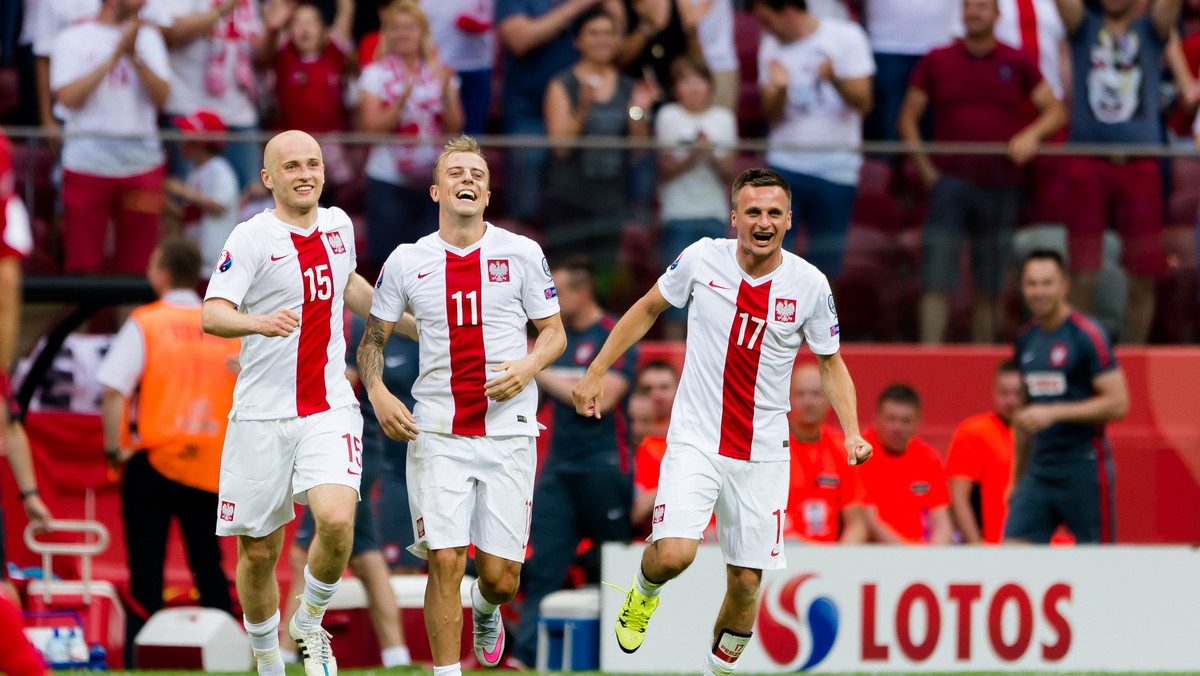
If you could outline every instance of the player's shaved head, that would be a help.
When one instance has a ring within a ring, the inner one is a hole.
[[[321,149],[316,139],[306,132],[295,130],[290,130],[278,134],[268,141],[264,149],[263,166],[268,172],[280,164],[285,157],[289,157],[305,159],[312,157],[322,159]]]

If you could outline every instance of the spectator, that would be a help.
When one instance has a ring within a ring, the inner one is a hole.
[[[214,111],[232,132],[251,132],[259,129],[257,102],[260,88],[254,70],[269,66],[276,53],[280,34],[296,4],[289,0],[265,0],[261,8],[258,0],[155,0],[163,35],[170,50],[171,94],[165,109],[171,117],[186,116],[201,109]],[[261,184],[262,155],[256,142],[231,142],[226,145],[225,155],[236,172],[241,189]]]
[[[580,15],[599,4],[603,0],[498,0],[495,13],[497,32],[504,50],[504,77],[501,95],[503,115],[501,121],[502,132],[509,135],[546,136],[547,128],[543,118],[544,98],[551,78],[579,59],[570,28]],[[549,153],[543,148],[514,148],[508,154],[506,202],[510,216],[522,222],[541,221],[543,171]]]
[[[770,126],[769,140],[772,146],[784,145],[818,147],[845,146],[845,150],[815,151],[772,149],[767,154],[767,164],[787,178],[792,188],[795,219],[807,227],[808,243],[806,258],[834,283],[841,274],[846,234],[850,220],[862,158],[853,148],[861,143],[862,115],[872,107],[871,80],[875,68],[865,34],[857,24],[835,19],[820,19],[807,12],[805,0],[755,0],[751,10],[766,32],[758,50],[759,80],[764,119]],[[785,235],[785,247],[795,250],[795,229]]]
[[[1008,142],[1008,156],[929,156],[919,149],[912,156],[930,197],[922,239],[922,285],[924,289],[920,306],[921,342],[936,344],[944,340],[948,321],[950,293],[958,287],[964,238],[969,237],[973,278],[972,341],[979,343],[993,343],[1002,323],[1002,289],[1021,200],[1022,167],[1032,161],[1041,143],[1066,124],[1066,112],[1038,71],[1037,65],[1023,53],[997,41],[993,29],[998,16],[997,0],[962,0],[966,37],[949,46],[934,50],[918,63],[897,124],[901,138],[910,145],[922,143],[920,121],[928,108],[933,112],[933,140],[941,142]],[[1040,115],[1027,125],[1025,109],[1032,103]]]
[[[460,81],[461,102],[464,113],[463,131],[468,134],[480,135],[485,133],[488,113],[491,101],[492,67],[495,50],[495,32],[492,25],[496,0],[423,0],[421,4],[430,22],[430,27],[440,60],[455,71]]]
[[[164,183],[166,194],[183,202],[183,234],[198,247],[202,267],[214,265],[221,253],[224,243],[238,222],[237,208],[239,195],[237,178],[228,161],[221,154],[224,144],[220,142],[192,140],[180,143],[180,153],[191,169],[184,182],[171,176]],[[198,111],[188,116],[175,118],[172,122],[175,127],[186,133],[220,133],[226,130],[221,118],[209,111]]]
[[[22,415],[11,387],[8,369],[15,356],[21,312],[21,263],[31,253],[33,246],[28,215],[20,199],[14,192],[14,169],[10,144],[5,134],[0,130],[0,427],[6,432],[0,439],[0,450],[7,458],[27,519],[40,528],[53,517],[41,499],[28,442],[21,420]],[[6,599],[15,602],[19,600],[16,590],[8,583],[4,548],[3,515],[0,511],[0,604]]]
[[[156,118],[170,91],[167,54],[159,31],[143,25],[137,15],[146,0],[104,0],[96,20],[67,28],[56,38],[51,55],[50,86],[64,116],[68,136],[63,147],[62,170],[64,269],[67,273],[143,272],[159,236],[164,171],[161,143],[157,137]],[[110,263],[105,260],[105,244],[109,219],[115,223],[115,249]],[[139,138],[93,138],[88,134],[127,134]]]
[[[1007,510],[1007,499],[1012,471],[1012,418],[1022,396],[1020,372],[1014,360],[1007,360],[997,365],[993,380],[993,411],[967,418],[955,428],[948,447],[947,470],[951,504],[951,515],[963,542],[969,544],[987,543],[996,544],[1000,542]]]
[[[574,25],[575,44],[580,54],[579,62],[554,77],[546,88],[544,113],[548,138],[560,141],[589,137],[624,137],[645,138],[650,135],[649,113],[656,96],[654,88],[645,82],[637,82],[619,72],[614,62],[617,45],[617,25],[614,17],[599,7],[584,12]],[[546,180],[545,209],[550,226],[543,235],[547,253],[552,256],[587,251],[599,275],[601,289],[605,290],[616,260],[626,200],[625,189],[629,158],[625,151],[611,149],[556,147]],[[579,188],[587,185],[587,199],[580,199]]]
[[[632,524],[639,533],[649,534],[651,517],[659,481],[661,461],[666,451],[666,435],[670,420],[670,415],[678,383],[678,371],[666,361],[652,361],[638,368],[634,394],[630,399],[630,419],[637,424],[642,437],[638,442],[635,455],[634,496],[632,515]],[[634,406],[636,400],[644,401],[644,410],[635,415]]]
[[[1028,396],[1027,402],[1014,416],[1013,491],[1004,532],[1005,542],[1048,543],[1057,526],[1065,523],[1079,543],[1115,542],[1114,496],[1112,452],[1104,433],[1104,426],[1127,415],[1130,400],[1125,379],[1106,338],[1094,321],[1077,311],[1066,301],[1069,285],[1062,257],[1055,251],[1036,250],[1027,257],[1022,270],[1022,292],[1035,321],[1017,337],[1014,353]]]
[[[654,423],[653,408],[648,396],[635,393],[630,395],[626,403],[626,409],[629,422],[629,446],[636,450],[649,435],[653,429]]]
[[[400,244],[413,242],[437,228],[437,204],[430,199],[429,191],[434,163],[440,151],[433,139],[461,131],[463,115],[455,72],[436,59],[427,20],[416,0],[395,0],[386,14],[381,29],[386,55],[365,68],[359,81],[362,129],[369,132],[396,134],[425,142],[373,145],[367,161],[366,211],[368,250],[373,252],[366,268],[376,273],[384,258]]]
[[[599,418],[576,416],[571,392],[615,325],[617,319],[605,313],[595,298],[594,272],[586,257],[578,256],[557,261],[551,268],[567,338],[567,348],[552,366],[534,376],[538,386],[552,402],[554,427],[548,450],[536,483],[533,504],[530,543],[532,553],[523,572],[524,599],[519,624],[513,638],[511,657],[525,665],[535,664],[537,644],[537,621],[541,600],[560,588],[582,539],[587,538],[598,548],[603,542],[630,542],[631,524],[633,457],[624,434],[627,424],[623,402],[633,383],[637,358],[636,348],[625,354],[605,377],[605,395]]]
[[[35,89],[37,100],[39,125],[46,131],[57,131],[60,127],[59,119],[63,113],[54,111],[53,98],[50,83],[50,58],[56,37],[66,28],[95,18],[101,6],[101,0],[39,0],[25,3],[26,13],[24,17],[25,28],[28,32],[35,61],[34,66]]]
[[[874,109],[866,122],[867,136],[873,140],[893,141],[898,139],[897,120],[913,70],[920,58],[933,49],[951,43],[956,14],[959,8],[958,0],[863,0],[866,26],[877,70],[874,82]]]
[[[733,112],[737,111],[740,86],[740,72],[734,35],[735,27],[734,0],[687,0],[700,6],[692,11],[704,11],[697,26],[697,37],[703,53],[703,58],[712,76],[712,103]],[[704,5],[710,5],[705,11]]]
[[[948,509],[949,503],[947,481],[941,458],[937,450],[914,435],[920,422],[921,401],[915,390],[906,384],[894,384],[884,389],[877,400],[875,427],[864,434],[864,439],[881,453],[874,454],[874,461],[859,469],[866,493],[870,539],[874,542],[895,544],[908,543],[951,544],[953,529]]]
[[[790,484],[784,536],[811,542],[858,544],[866,542],[868,534],[864,487],[857,471],[848,463],[844,435],[825,424],[830,405],[823,391],[819,370],[815,364],[805,364],[792,371],[789,422]]]
[[[1069,36],[1073,74],[1070,142],[1159,144],[1164,138],[1158,103],[1161,80],[1160,66],[1168,40],[1180,13],[1181,0],[1154,0],[1148,11],[1138,9],[1136,0],[1104,0],[1101,13],[1084,8],[1082,0],[1058,0],[1058,7]],[[1129,288],[1123,341],[1132,344],[1146,343],[1154,313],[1154,277],[1162,270],[1165,260],[1160,239],[1163,214],[1160,168],[1157,158],[1079,157],[1068,163],[1068,180],[1075,202],[1068,222],[1070,263],[1073,273],[1072,304],[1085,313],[1091,309],[1101,261],[1103,235],[1111,221],[1122,234]]]
[[[729,204],[723,187],[731,183],[736,173],[736,154],[729,147],[737,143],[737,121],[729,110],[713,104],[713,77],[704,62],[691,56],[681,56],[671,66],[674,101],[660,108],[655,121],[656,141],[667,146],[678,146],[676,150],[660,150],[658,154],[659,176],[659,196],[663,234],[661,250],[673,256],[701,237],[719,239],[729,235]],[[685,333],[686,311],[671,307],[664,315],[668,322],[667,338],[682,339]]]
[[[691,0],[622,0],[622,3],[610,3],[605,7],[611,12],[624,33],[616,53],[616,64],[629,76],[635,78],[647,77],[658,86],[669,89],[673,84],[670,71],[671,65],[679,56],[690,55],[701,60],[704,56],[697,33],[699,21],[712,9],[712,1],[696,3]]]
[[[218,511],[217,492],[224,434],[233,396],[239,342],[204,334],[200,319],[201,298],[194,292],[199,280],[200,255],[194,244],[180,238],[167,238],[154,250],[146,275],[159,300],[134,311],[115,338],[96,374],[104,389],[101,403],[105,456],[111,466],[123,467],[122,506],[131,587],[129,592],[148,617],[163,607],[163,573],[170,522],[176,518],[185,543],[189,562],[202,605],[233,613],[228,581],[221,566],[221,550],[212,524]],[[140,613],[128,612],[126,636],[135,637],[146,620]],[[134,641],[127,641],[126,660],[132,665]]]

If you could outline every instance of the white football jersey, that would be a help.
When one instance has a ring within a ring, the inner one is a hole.
[[[343,210],[319,208],[316,224],[306,231],[287,224],[265,211],[238,225],[230,235],[212,273],[205,299],[220,298],[234,303],[245,314],[268,314],[285,307],[300,314],[300,327],[287,337],[267,337],[255,334],[241,338],[240,370],[235,389],[231,419],[253,420],[276,419],[309,415],[358,403],[344,372],[346,350],[343,323],[343,292],[357,265],[353,225]]]
[[[685,249],[657,281],[660,292],[673,306],[682,307],[690,302],[684,367],[673,406],[667,439],[669,444],[684,443],[711,453],[745,460],[772,461],[789,459],[787,416],[791,375],[799,347],[805,340],[815,355],[832,355],[839,350],[839,326],[828,280],[813,265],[784,250],[782,264],[770,274],[752,280],[735,259],[737,240],[703,238]]]
[[[384,321],[396,322],[406,308],[414,315],[419,335],[419,375],[411,392],[417,403],[413,413],[420,431],[472,436],[538,435],[536,412],[538,398],[536,385],[532,380],[522,392],[508,401],[496,402],[486,398],[484,383],[500,375],[491,369],[500,363],[520,359],[528,354],[527,321],[551,317],[559,312],[557,294],[547,263],[538,243],[487,223],[482,239],[462,250],[445,242],[437,232],[400,246],[387,259],[377,282],[371,314]]]

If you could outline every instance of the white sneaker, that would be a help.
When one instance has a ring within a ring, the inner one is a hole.
[[[505,632],[500,610],[498,609],[488,616],[474,610],[472,612],[474,644],[474,652],[479,662],[486,667],[495,667],[500,663],[505,643]]]
[[[296,644],[303,661],[306,676],[337,676],[337,663],[331,649],[331,635],[319,625],[315,625],[305,632],[298,627],[294,614],[289,624],[289,635]]]

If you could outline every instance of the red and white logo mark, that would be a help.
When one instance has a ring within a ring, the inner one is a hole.
[[[331,232],[326,234],[327,239],[334,254],[346,254],[346,249],[341,238],[339,233],[335,232]]]
[[[1061,367],[1066,363],[1069,350],[1067,344],[1063,343],[1057,343],[1051,346],[1049,357],[1049,362],[1052,367]]]
[[[654,507],[652,523],[655,524],[661,523],[663,521],[665,514],[665,504],[659,504]]]
[[[418,536],[419,538],[423,538],[425,535],[425,529],[423,520],[423,516],[416,521]]]
[[[228,501],[222,501],[220,507],[220,519],[229,522],[234,522],[235,504]]]
[[[507,259],[488,259],[488,278],[489,282],[498,283],[506,283],[510,281],[509,267],[509,263]]]
[[[796,315],[796,301],[791,299],[781,299],[776,299],[775,308],[775,322],[794,323]]]

